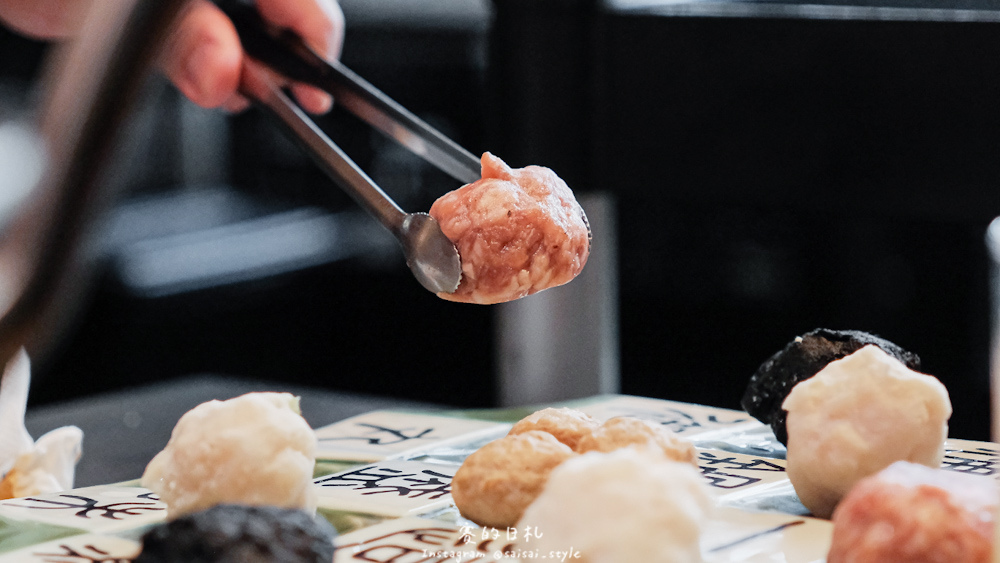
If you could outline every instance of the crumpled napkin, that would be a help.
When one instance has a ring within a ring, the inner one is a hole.
[[[25,350],[21,349],[7,365],[0,380],[0,482],[0,499],[20,497],[63,491],[73,488],[75,467],[82,454],[83,431],[76,426],[66,426],[52,430],[34,441],[25,427],[24,418],[30,383],[30,361]]]

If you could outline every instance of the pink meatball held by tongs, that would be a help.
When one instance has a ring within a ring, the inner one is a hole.
[[[437,293],[442,299],[467,303],[492,304],[509,301],[569,282],[581,271],[589,256],[591,232],[586,216],[570,188],[550,169],[538,165],[514,169],[489,152],[482,155],[482,179],[445,194],[432,205],[430,213],[440,224],[445,235],[457,245],[462,265],[462,281],[454,293]]]

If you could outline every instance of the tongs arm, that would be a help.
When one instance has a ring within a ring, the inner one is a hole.
[[[244,49],[249,55],[294,81],[310,84],[333,95],[336,103],[461,182],[470,183],[479,180],[481,168],[479,159],[400,105],[346,67],[338,61],[327,61],[304,43],[300,37],[290,30],[275,28],[264,20],[257,11],[252,0],[217,0],[218,4],[234,23]]]
[[[426,213],[406,213],[390,198],[311,120],[289,98],[261,67],[251,60],[244,63],[241,91],[287,131],[291,136],[339,186],[395,236],[402,246],[407,264],[417,280],[427,289],[435,293],[453,293],[460,283],[462,272],[459,254],[454,244],[442,231],[436,220]]]
[[[254,80],[254,88],[241,88],[242,93],[266,111],[300,143],[316,164],[344,189],[352,198],[385,227],[397,235],[406,213],[337,145],[275,84],[251,65],[244,68],[244,82]]]
[[[337,184],[390,231],[401,243],[410,269],[424,287],[435,293],[451,293],[457,290],[462,274],[460,257],[454,244],[442,231],[435,219],[424,213],[405,213],[335,144],[285,95],[260,64],[292,80],[313,85],[331,93],[337,103],[462,182],[470,183],[480,179],[480,163],[476,158],[337,62],[328,62],[313,51],[293,31],[274,28],[262,19],[251,0],[217,0],[234,23],[244,49],[249,56],[244,64],[241,91],[278,121]]]

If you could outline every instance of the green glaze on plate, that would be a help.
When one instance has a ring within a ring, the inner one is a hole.
[[[337,473],[365,464],[354,461],[343,461],[317,460],[314,466],[313,479]]]
[[[392,518],[381,516],[334,510],[319,508],[316,513],[325,519],[337,530],[338,534],[346,534],[361,529],[369,527]]]
[[[48,541],[82,534],[87,532],[79,529],[57,526],[39,522],[17,521],[0,517],[0,554]]]

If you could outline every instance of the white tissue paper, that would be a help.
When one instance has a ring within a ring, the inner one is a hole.
[[[73,425],[55,429],[42,436],[37,442],[32,439],[24,424],[24,418],[30,383],[30,361],[26,352],[22,348],[7,365],[0,380],[0,477],[0,499],[29,496],[62,491],[73,488],[75,466],[82,453],[83,432]]]

